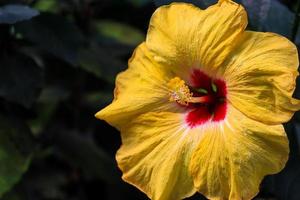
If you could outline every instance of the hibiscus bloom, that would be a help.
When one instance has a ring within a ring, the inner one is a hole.
[[[247,14],[242,6],[229,0],[220,0],[217,4],[203,10],[190,4],[182,3],[174,3],[158,8],[152,16],[145,42],[138,46],[129,61],[129,68],[117,76],[113,102],[97,113],[96,117],[106,121],[121,131],[122,145],[116,156],[117,162],[123,173],[123,179],[147,194],[149,198],[157,200],[177,200],[191,196],[198,191],[210,199],[252,199],[258,192],[260,183],[265,175],[277,173],[285,166],[289,154],[288,140],[282,124],[290,120],[294,112],[300,109],[300,102],[292,97],[295,87],[295,80],[297,76],[298,56],[296,47],[288,39],[273,33],[245,31],[247,24]]]

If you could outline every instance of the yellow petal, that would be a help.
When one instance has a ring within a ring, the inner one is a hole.
[[[251,199],[259,192],[259,185],[265,175],[277,173],[284,167],[287,160],[289,151],[288,142],[284,129],[282,125],[268,125],[252,120],[244,115],[233,107],[229,106],[227,118],[224,122],[215,125],[209,126],[204,130],[199,144],[192,157],[190,168],[194,181],[195,187],[203,194],[210,199],[223,200],[227,199],[232,200],[246,200]]]
[[[184,118],[182,114],[163,112],[159,113],[149,113],[141,115],[129,124],[121,128],[121,134],[123,143],[116,156],[119,166],[123,173],[123,179],[137,187],[149,196],[153,200],[178,200],[193,195],[195,191],[193,184],[193,180],[188,171],[189,162],[193,150],[197,143],[199,136],[197,132],[190,131],[184,124]]]
[[[228,92],[228,99],[235,107],[251,118],[269,124],[276,124],[286,122],[291,118],[294,112],[300,109],[300,101],[292,98],[295,87],[295,80],[298,74],[297,70],[299,63],[297,49],[288,39],[272,33],[245,32],[238,48],[231,53],[232,57],[228,62],[223,76],[226,80]]]
[[[164,67],[159,65],[154,60],[144,43],[136,49],[128,63],[129,67],[128,69],[117,76],[114,101],[108,106],[103,109],[96,114],[97,118],[105,120],[112,125],[118,128],[123,124],[128,122],[133,118],[142,113],[148,112],[148,111],[176,109],[169,101],[169,93],[167,85],[168,82],[174,75],[167,71]]]
[[[217,4],[212,6],[205,10],[203,10],[191,4],[181,3],[173,3],[169,5],[158,8],[153,15],[151,19],[146,40],[146,45],[155,55],[155,60],[162,63],[167,66],[172,66],[174,70],[178,69],[194,67],[201,67],[209,71],[219,66],[224,60],[233,48],[247,24],[247,18],[246,13],[243,7],[231,1],[221,1]]]

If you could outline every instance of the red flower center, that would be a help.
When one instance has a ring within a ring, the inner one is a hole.
[[[226,116],[227,108],[226,96],[227,92],[226,85],[224,81],[219,79],[213,79],[201,71],[199,70],[194,70],[191,76],[191,89],[193,93],[193,97],[204,97],[208,100],[204,103],[190,103],[188,107],[191,111],[187,114],[186,121],[190,127],[194,127],[198,125],[202,125],[210,120],[216,122],[223,120]]]

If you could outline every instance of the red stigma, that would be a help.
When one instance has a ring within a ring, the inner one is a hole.
[[[219,79],[213,79],[200,70],[194,70],[191,75],[191,88],[199,88],[207,90],[207,94],[202,93],[193,91],[193,96],[196,97],[206,96],[208,99],[206,103],[192,103],[188,106],[190,110],[186,117],[186,121],[190,127],[195,127],[195,126],[204,124],[210,120],[214,122],[222,121],[226,117],[227,107],[226,96],[227,92],[226,85],[224,81]]]

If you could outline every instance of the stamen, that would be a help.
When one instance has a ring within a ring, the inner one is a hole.
[[[183,80],[178,77],[175,77],[168,82],[168,86],[171,91],[169,101],[179,103],[179,104],[187,106],[190,103],[207,103],[212,101],[210,100],[212,100],[210,96],[193,97],[193,93],[192,92],[191,93],[189,88]]]
[[[175,101],[180,104],[183,105],[188,105],[188,103],[192,97],[193,94],[190,91],[188,87],[183,80],[178,77],[175,77],[168,82],[168,86],[171,91],[169,101],[173,102]]]

